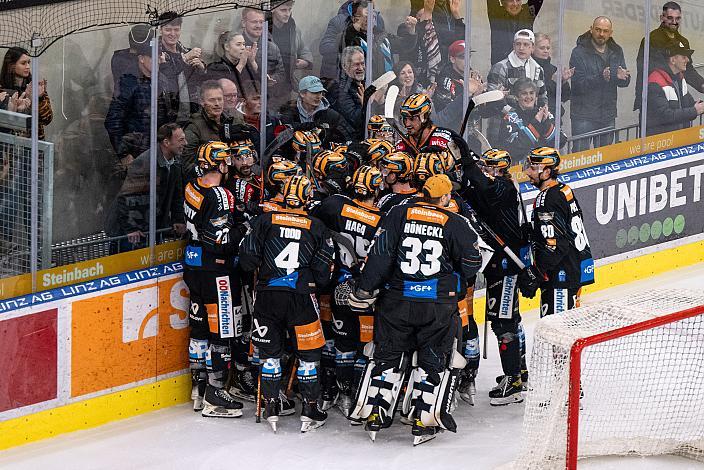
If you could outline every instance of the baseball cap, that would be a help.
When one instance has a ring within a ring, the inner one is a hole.
[[[690,56],[693,54],[694,50],[688,48],[684,46],[683,42],[676,42],[678,43],[672,42],[667,49],[667,56],[670,57],[677,55]]]
[[[306,91],[315,93],[320,92],[325,92],[327,91],[324,87],[320,79],[315,76],[309,75],[300,80],[299,85],[299,92]]]
[[[518,31],[517,31],[514,36],[514,42],[519,39],[525,39],[531,41],[534,45],[535,43],[535,37],[534,32],[528,29],[522,29]]]
[[[453,191],[453,185],[448,176],[444,174],[438,174],[428,178],[423,187],[423,191],[428,197],[435,198],[440,197],[444,195],[449,194]]]
[[[450,45],[448,49],[449,56],[453,57],[457,57],[463,55],[465,51],[465,40],[457,40]],[[470,52],[477,52],[474,50],[470,50]]]

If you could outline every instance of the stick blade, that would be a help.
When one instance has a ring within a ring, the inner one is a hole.
[[[397,98],[399,94],[399,88],[395,85],[391,85],[388,90],[386,96],[385,100],[384,117],[394,119],[394,109]]]
[[[486,104],[484,103],[499,101],[503,99],[505,95],[502,91],[498,90],[493,90],[478,95],[472,98],[472,101],[477,105]]]

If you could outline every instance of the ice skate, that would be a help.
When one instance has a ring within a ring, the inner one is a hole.
[[[301,416],[301,432],[304,433],[322,426],[324,425],[327,418],[327,413],[319,409],[315,400],[313,401],[304,401]]]
[[[504,376],[500,384],[489,392],[490,402],[491,406],[501,406],[513,403],[519,403],[523,401],[522,390],[522,384],[520,376]]]
[[[264,407],[264,416],[274,432],[275,434],[277,431],[277,427],[281,406],[279,399],[275,398],[270,398],[272,399],[265,400]]]
[[[203,403],[205,391],[207,383],[205,378],[198,377],[196,372],[193,378],[193,383],[191,395],[191,399],[193,402],[193,411],[198,412],[202,411],[204,407]]]
[[[528,382],[527,384],[528,376],[528,371],[526,370],[522,370],[521,373],[522,387],[522,391],[528,391]],[[495,378],[497,385],[491,389],[494,390],[498,390],[500,387],[501,382],[502,382],[505,376],[506,375],[500,375]]]
[[[476,389],[475,380],[477,373],[477,369],[469,369],[464,371],[462,371],[457,391],[460,398],[472,406],[474,406],[475,402]]]
[[[249,367],[244,369],[235,371],[233,383],[229,390],[229,393],[237,398],[251,402],[256,402],[257,382],[256,374]]]
[[[202,416],[211,417],[224,417],[228,418],[241,417],[242,413],[243,404],[235,399],[229,392],[223,389],[217,389],[209,384],[206,388],[203,403]]]
[[[381,415],[381,412],[378,406],[374,406],[370,414],[365,423],[365,430],[369,435],[370,439],[374,442],[376,438],[378,431],[385,427],[384,425],[384,421]]]
[[[284,392],[280,390],[279,395],[280,405],[280,409],[279,416],[287,416],[295,414],[295,404],[294,400],[288,398]]]
[[[414,447],[421,444],[426,442],[435,438],[440,431],[440,428],[435,426],[426,426],[422,423],[420,419],[415,419],[413,424],[412,433],[414,437],[413,442]]]
[[[323,369],[323,376],[321,382],[321,410],[326,411],[333,407],[336,403],[339,392],[339,389],[335,377],[335,369]]]

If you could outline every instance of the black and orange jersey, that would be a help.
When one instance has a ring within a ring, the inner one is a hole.
[[[413,189],[407,190],[401,192],[395,193],[389,193],[384,196],[378,201],[377,205],[381,211],[381,212],[386,213],[396,206],[404,203],[418,195],[418,191],[414,188]]]
[[[319,203],[311,210],[311,214],[322,221],[329,229],[338,233],[349,240],[351,246],[355,249],[353,254],[348,247],[336,242],[336,247],[338,256],[336,266],[338,273],[344,270],[351,274],[356,274],[354,267],[367,256],[368,249],[381,219],[381,213],[378,208],[340,194],[336,194],[328,197]]]
[[[222,271],[232,270],[235,255],[244,230],[242,226],[235,223],[235,203],[233,195],[225,188],[218,186],[208,186],[203,183],[200,177],[189,182],[185,187],[184,202],[188,239],[184,262],[187,269],[196,269]]]
[[[256,289],[261,290],[273,290],[294,291],[300,293],[310,293],[329,285],[335,256],[333,243],[323,223],[301,210],[287,209],[281,211],[265,212],[253,221],[252,227],[240,245],[239,264],[246,271],[258,270]]]
[[[532,245],[536,266],[547,275],[549,286],[561,288],[576,288],[594,282],[594,264],[589,243],[585,229],[581,209],[571,188],[565,184],[555,181],[552,185],[541,191],[534,201]]]
[[[418,201],[395,207],[383,218],[371,246],[358,283],[360,288],[369,291],[385,288],[385,295],[410,301],[444,303],[456,303],[464,293],[465,284],[461,279],[472,279],[481,267],[481,257],[478,250],[477,238],[467,219],[444,208]]]

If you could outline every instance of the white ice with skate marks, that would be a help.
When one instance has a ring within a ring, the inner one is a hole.
[[[0,452],[0,469],[133,469],[138,468],[205,469],[235,468],[328,470],[365,469],[491,469],[510,461],[516,454],[522,424],[523,404],[495,407],[490,406],[487,394],[500,371],[497,347],[490,331],[489,359],[482,362],[477,380],[476,404],[473,408],[462,402],[454,413],[458,426],[458,433],[443,433],[433,440],[414,448],[412,444],[411,428],[396,420],[391,428],[379,432],[374,444],[361,426],[352,427],[340,413],[333,409],[324,427],[305,434],[300,433],[299,402],[296,415],[281,417],[276,436],[265,421],[257,425],[254,421],[254,404],[245,403],[244,417],[235,419],[203,418],[187,404],[143,415],[103,426]],[[587,304],[607,299],[621,298],[635,291],[652,288],[702,288],[704,284],[704,265],[700,264],[642,281],[585,296],[582,301]],[[703,469],[704,465],[677,457],[609,457],[580,460],[579,469],[678,469]],[[526,314],[525,322],[529,352],[536,316],[534,312]]]

